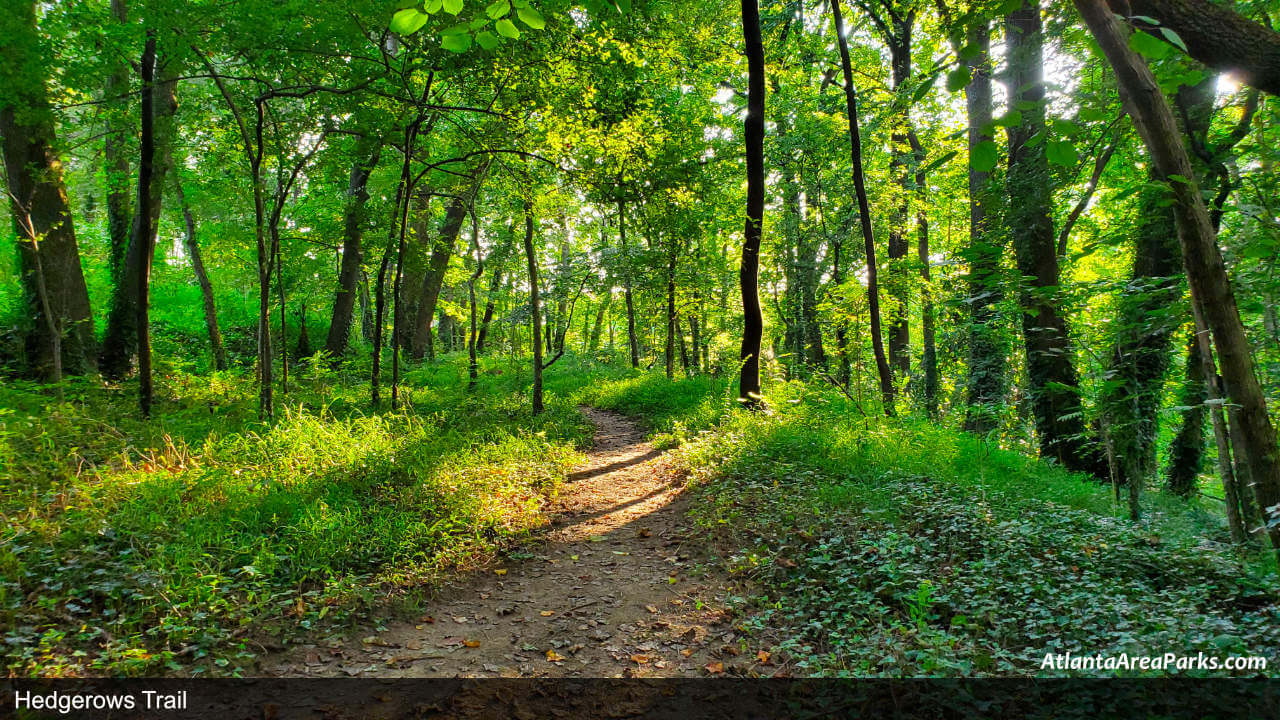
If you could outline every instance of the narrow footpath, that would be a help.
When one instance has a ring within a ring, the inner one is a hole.
[[[660,452],[647,443],[637,422],[611,411],[582,409],[597,429],[587,462],[567,480],[554,503],[552,525],[544,543],[531,551],[534,556],[459,576],[412,621],[392,623],[383,632],[363,631],[339,646],[303,645],[264,668],[276,676],[427,677],[707,677],[728,674],[772,675],[777,668],[735,631],[722,603],[730,591],[729,577],[699,562],[693,549],[685,545],[688,528],[683,482]]]

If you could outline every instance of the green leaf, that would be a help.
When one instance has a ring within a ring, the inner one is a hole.
[[[424,0],[423,7],[427,13],[434,14],[440,11],[443,6],[443,0]]]
[[[1188,52],[1188,49],[1185,43],[1179,35],[1173,30],[1167,27],[1162,27],[1159,28],[1162,35],[1169,43],[1177,47],[1184,52]]]
[[[454,33],[442,35],[441,47],[452,52],[459,53],[467,51],[472,46],[472,40],[469,33]]]
[[[1068,140],[1060,139],[1050,140],[1046,147],[1046,155],[1049,162],[1060,166],[1070,167],[1075,165],[1078,160],[1078,154],[1074,145]]]
[[[511,6],[509,0],[497,0],[486,7],[486,13],[489,18],[495,20],[504,17],[509,13]]]
[[[967,86],[972,80],[972,75],[971,70],[967,67],[962,66],[948,73],[946,85],[948,90],[953,93],[961,90]]]
[[[959,151],[951,151],[932,161],[925,166],[920,171],[921,174],[927,174],[946,163],[957,155]]]
[[[1162,59],[1170,53],[1170,46],[1151,35],[1144,32],[1135,32],[1129,38],[1129,47],[1149,60],[1154,61]]]
[[[522,7],[517,9],[517,15],[522,22],[533,30],[541,30],[545,27],[546,22],[542,15],[535,9],[531,7]]]
[[[461,11],[463,7],[463,0],[443,0],[443,7],[444,11],[452,15],[458,15]]]
[[[428,20],[429,16],[420,12],[414,8],[410,8],[396,12],[393,16],[389,25],[389,29],[394,32],[403,35],[409,35],[418,31]]]
[[[994,125],[1005,127],[1013,127],[1022,124],[1022,113],[1016,110],[1012,110],[993,121]]]
[[[1024,146],[1030,148],[1038,147],[1045,139],[1045,134],[1043,130],[1037,132],[1025,141]]]
[[[510,19],[502,18],[495,23],[495,28],[498,34],[504,37],[512,39],[519,38],[520,32],[515,25]]]
[[[979,172],[989,172],[995,168],[998,160],[998,146],[993,140],[984,140],[973,147],[970,154],[970,166],[972,170]]]
[[[500,45],[500,39],[490,31],[486,30],[477,34],[475,40],[484,50],[492,50],[496,48]]]

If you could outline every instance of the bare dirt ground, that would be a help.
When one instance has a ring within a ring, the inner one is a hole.
[[[561,489],[545,544],[532,550],[533,557],[457,577],[414,621],[389,624],[383,632],[360,632],[338,645],[304,645],[265,664],[267,673],[278,676],[428,677],[706,677],[724,674],[772,675],[778,668],[734,629],[723,604],[732,587],[728,576],[706,568],[685,544],[688,527],[682,479],[645,439],[636,422],[614,412],[583,408],[597,430],[587,461]]]

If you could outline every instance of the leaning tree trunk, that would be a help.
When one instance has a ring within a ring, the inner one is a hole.
[[[746,407],[755,408],[760,405],[760,358],[763,322],[758,290],[758,274],[763,218],[765,185],[763,152],[765,99],[765,64],[757,0],[742,0],[742,22],[748,69],[749,91],[744,129],[747,183],[744,237],[739,273],[739,282],[744,312],[744,327],[740,351],[739,399]]]
[[[1058,461],[1069,470],[1092,473],[1102,479],[1110,475],[1086,439],[1074,357],[1059,290],[1060,277],[1052,218],[1052,181],[1044,144],[1029,141],[1045,132],[1042,30],[1039,4],[1033,0],[1008,15],[1006,29],[1010,106],[1021,108],[1022,122],[1008,128],[1009,164],[1007,178],[1009,203],[1008,222],[1021,282],[1019,288],[1029,387],[1041,456]]]
[[[11,215],[18,241],[21,286],[34,322],[26,332],[25,346],[32,367],[38,374],[51,378],[56,363],[64,374],[83,374],[96,368],[95,340],[88,296],[62,174],[62,163],[57,154],[53,112],[43,77],[31,76],[30,69],[44,67],[33,3],[22,3],[0,14],[0,34],[5,40],[0,51],[0,128]]]
[[[175,169],[173,186],[184,220],[184,244],[191,262],[194,276],[201,291],[203,312],[208,336],[216,370],[223,371],[227,369],[226,355],[218,322],[216,304],[211,282],[204,264],[197,238],[194,216],[187,200],[181,180],[176,170],[177,166],[170,159],[168,164]]]
[[[1158,175],[1171,186],[1174,198],[1173,208],[1193,302],[1198,302],[1214,338],[1228,399],[1239,406],[1243,452],[1252,472],[1255,490],[1269,525],[1276,521],[1280,497],[1280,455],[1262,391],[1256,376],[1251,352],[1211,221],[1171,109],[1149,67],[1128,45],[1128,31],[1102,0],[1074,0],[1116,74],[1124,105],[1150,152]],[[1280,522],[1269,532],[1273,546],[1280,548]]]
[[[325,349],[328,354],[335,360],[344,354],[348,345],[354,310],[362,274],[363,251],[362,242],[365,212],[369,195],[367,188],[368,180],[379,159],[381,146],[378,141],[365,139],[356,150],[358,159],[351,169],[344,211],[344,231],[341,264]]]
[[[853,178],[859,209],[859,217],[866,255],[868,312],[870,316],[870,332],[876,362],[884,412],[888,415],[895,413],[895,392],[891,369],[888,363],[882,338],[877,277],[878,273],[870,210],[862,164],[862,153],[856,94],[842,14],[839,0],[832,0],[831,6],[839,50],[846,97],[846,106],[849,128]]]

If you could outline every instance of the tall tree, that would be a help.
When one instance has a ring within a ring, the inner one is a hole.
[[[49,74],[47,60],[54,56],[43,47],[37,28],[35,2],[17,2],[0,14],[0,37],[6,38],[0,51],[0,129],[11,216],[18,239],[20,275],[32,322],[24,336],[29,361],[36,373],[52,377],[56,365],[59,373],[82,374],[96,369],[95,339],[89,299],[63,178],[63,166],[58,153],[54,116],[46,85]]]
[[[346,351],[354,318],[354,311],[360,280],[362,276],[363,252],[362,242],[368,198],[368,180],[381,155],[381,142],[371,137],[361,138],[356,151],[357,159],[351,168],[343,213],[344,227],[341,263],[325,349],[336,360]]]
[[[739,282],[743,306],[744,324],[740,353],[739,401],[753,409],[760,404],[760,358],[763,321],[758,288],[759,260],[763,222],[765,184],[764,163],[765,62],[760,27],[759,9],[756,0],[742,0],[742,21],[745,49],[748,65],[748,99],[744,130],[747,182],[746,213],[743,245],[739,271]]]
[[[1192,298],[1204,314],[1216,346],[1228,398],[1239,406],[1242,448],[1249,465],[1257,497],[1265,512],[1273,546],[1280,550],[1280,500],[1280,451],[1254,367],[1250,348],[1209,216],[1170,106],[1146,62],[1129,47],[1129,31],[1102,0],[1074,0],[1077,7],[1116,74],[1124,105],[1148,148],[1159,178],[1168,184],[1172,192],[1174,214]]]
[[[1072,471],[1092,472],[1102,479],[1108,475],[1085,435],[1078,378],[1060,290],[1061,281],[1052,217],[1052,181],[1044,144],[1031,139],[1045,132],[1046,100],[1045,96],[1042,21],[1038,2],[1031,0],[1009,14],[1006,21],[1007,84],[1011,107],[1021,114],[1021,121],[1008,127],[1008,155],[1007,190],[1010,201],[1007,219],[1020,279],[1019,290],[1028,379],[1041,456],[1054,459]]]
[[[839,0],[832,0],[831,7],[841,62],[841,67],[845,93],[853,177],[857,199],[858,211],[866,258],[867,281],[866,286],[871,338],[876,363],[884,413],[892,415],[895,411],[895,388],[882,337],[879,301],[878,272],[875,243],[862,159],[862,147],[858,113],[857,90],[854,84],[845,28]]]

